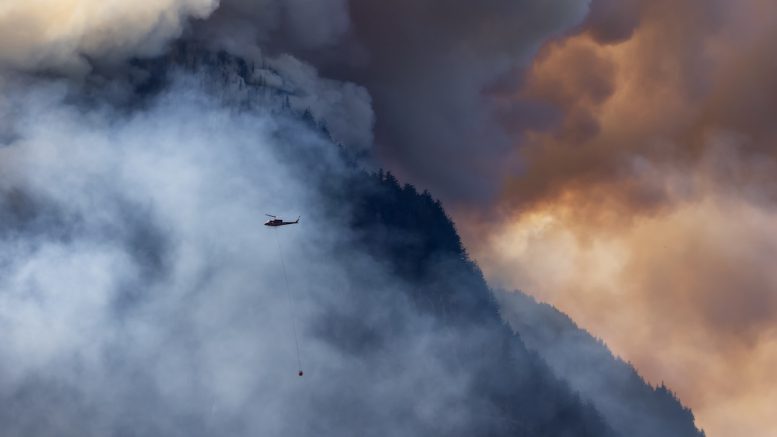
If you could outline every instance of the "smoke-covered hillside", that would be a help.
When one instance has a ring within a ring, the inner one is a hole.
[[[0,336],[0,426],[6,436],[336,435],[341,436],[627,436],[619,411],[602,407],[600,396],[580,387],[580,379],[538,343],[532,326],[532,353],[501,317],[499,304],[468,257],[449,218],[433,196],[399,184],[392,174],[372,170],[364,157],[372,122],[368,93],[356,86],[323,79],[303,64],[287,57],[244,59],[183,44],[166,57],[134,62],[130,73],[100,70],[79,82],[23,77],[6,95],[10,111],[0,155]],[[697,435],[691,414],[660,392],[640,389],[638,396],[623,399],[623,414],[657,404],[645,417],[680,422],[673,436]],[[275,230],[262,226],[264,212],[303,217],[299,225]],[[619,378],[605,358],[601,371],[588,368],[590,378],[617,385]],[[577,348],[570,347],[566,363],[588,358]],[[297,377],[296,328],[304,377]],[[628,386],[645,387],[640,379]]]
[[[557,375],[562,375],[572,388],[592,403],[621,435],[636,436],[700,436],[705,435],[694,427],[694,416],[666,386],[651,387],[644,382],[634,368],[612,354],[604,343],[578,327],[569,317],[547,304],[539,303],[531,297],[520,292],[495,292],[502,314],[520,336],[530,350],[537,352]]]

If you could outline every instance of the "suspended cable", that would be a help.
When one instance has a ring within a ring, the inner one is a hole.
[[[279,237],[277,236],[277,232],[272,232],[276,234],[276,241],[279,257],[282,267],[283,274],[286,286],[286,293],[288,300],[289,308],[291,315],[294,340],[295,341],[296,355],[298,367],[298,375],[303,377],[303,372],[301,362],[301,358],[299,342],[297,330],[296,307],[290,287],[289,282],[282,250]]]

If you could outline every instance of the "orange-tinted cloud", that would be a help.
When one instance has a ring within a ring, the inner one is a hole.
[[[466,238],[490,278],[506,287],[521,288],[560,307],[604,339],[655,383],[666,381],[696,412],[701,426],[714,436],[768,436],[777,434],[777,421],[770,412],[777,395],[769,374],[777,362],[777,274],[772,267],[777,250],[777,126],[772,119],[777,111],[777,61],[771,44],[777,36],[777,4],[761,0],[729,1],[686,1],[652,0],[604,6],[613,2],[593,3],[591,16],[578,33],[545,45],[517,92],[496,98],[548,108],[557,115],[552,123],[532,125],[503,115],[503,122],[517,126],[516,147],[524,165],[523,172],[507,179],[500,206],[505,223],[490,232],[474,224],[465,227]]]

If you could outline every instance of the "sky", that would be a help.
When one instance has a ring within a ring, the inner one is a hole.
[[[777,361],[777,281],[770,262],[777,251],[774,142],[777,137],[772,118],[777,107],[777,59],[774,52],[776,6],[768,0],[514,0],[396,0],[288,0],[184,0],[113,2],[90,0],[49,0],[0,4],[0,87],[8,91],[24,74],[62,74],[77,81],[94,71],[109,71],[130,57],[159,55],[176,38],[196,40],[254,59],[270,58],[313,95],[314,117],[331,125],[335,139],[374,156],[375,163],[441,198],[456,220],[467,246],[494,286],[522,290],[562,309],[633,365],[653,383],[664,381],[694,410],[700,425],[712,436],[769,436],[777,433],[777,423],[771,415],[777,391],[769,379]],[[0,110],[6,119],[26,120],[5,95]],[[0,138],[11,140],[20,133],[0,124]]]

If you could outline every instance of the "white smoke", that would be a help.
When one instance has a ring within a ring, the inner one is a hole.
[[[319,193],[324,168],[330,184],[343,173],[335,144],[307,124],[285,117],[274,108],[233,109],[202,90],[202,78],[178,77],[170,89],[142,111],[128,113],[97,105],[71,105],[71,88],[62,84],[39,85],[6,94],[16,109],[13,137],[0,150],[0,397],[6,407],[0,414],[5,436],[178,435],[310,435],[317,430],[329,435],[364,435],[371,429],[383,429],[386,435],[424,435],[428,426],[447,428],[445,416],[451,413],[475,427],[465,406],[470,394],[465,380],[451,374],[447,352],[462,340],[431,326],[428,320],[408,307],[400,283],[365,253],[350,247],[347,225],[336,216],[323,216],[327,210]],[[401,326],[408,335],[363,340],[326,323],[325,315],[337,314],[347,326]],[[265,213],[302,218],[301,225],[278,230],[262,226]],[[374,356],[345,351],[325,339],[333,328],[338,341],[352,341],[354,347],[381,350]],[[305,378],[298,378],[292,322],[297,317]],[[441,349],[418,366],[409,366],[430,344]],[[375,282],[368,288],[353,277],[353,270]],[[281,257],[287,258],[288,282],[284,280]],[[399,417],[407,408],[413,415]],[[291,306],[286,293],[294,293]]]

